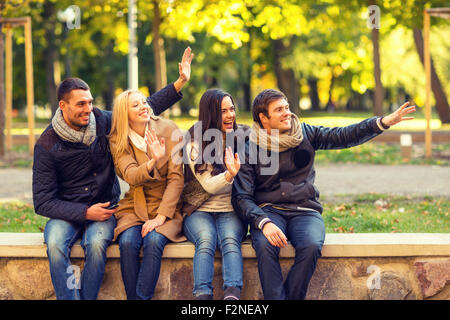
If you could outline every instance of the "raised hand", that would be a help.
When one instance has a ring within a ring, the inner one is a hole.
[[[156,162],[162,158],[165,154],[165,142],[164,138],[161,138],[161,142],[158,138],[154,129],[147,129],[146,132],[146,142],[148,146],[150,153],[151,156]]]
[[[194,56],[190,47],[187,47],[184,52],[180,63],[178,63],[179,69],[179,78],[174,82],[174,86],[177,92],[179,92],[185,84],[189,81],[191,73],[191,63]]]
[[[406,102],[395,111],[389,115],[384,117],[383,117],[382,121],[383,125],[388,126],[392,126],[402,121],[407,120],[411,120],[415,118],[413,117],[404,117],[407,115],[413,112],[415,112],[415,106],[409,106],[408,108],[409,102]]]
[[[191,72],[191,63],[194,56],[190,47],[187,47],[184,52],[180,63],[178,63],[179,67],[179,71],[180,79],[185,82],[189,81]]]
[[[240,168],[240,161],[239,156],[236,152],[234,156],[232,152],[231,147],[227,147],[225,151],[225,164],[229,173],[234,177],[236,176]]]

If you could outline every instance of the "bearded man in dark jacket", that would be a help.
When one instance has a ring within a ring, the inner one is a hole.
[[[254,124],[245,148],[245,160],[234,180],[232,192],[232,203],[236,212],[249,222],[253,248],[256,252],[258,267],[264,298],[272,300],[283,299],[304,299],[325,239],[325,226],[321,215],[323,208],[319,201],[319,192],[314,185],[315,172],[314,165],[315,151],[319,149],[334,149],[347,148],[361,144],[373,138],[400,121],[413,119],[405,115],[415,111],[415,106],[407,107],[407,102],[393,113],[385,117],[373,117],[356,124],[345,127],[330,128],[305,124],[300,122],[296,115],[290,112],[286,96],[281,92],[271,89],[262,91],[254,100],[252,107]],[[280,248],[287,246],[288,239],[295,250],[295,260],[284,282],[279,260]]]
[[[61,82],[57,89],[59,107],[50,124],[37,141],[34,150],[33,175],[33,200],[36,213],[50,218],[45,227],[44,234],[52,281],[57,299],[71,300],[75,299],[92,300],[97,298],[103,279],[106,261],[106,250],[112,240],[116,221],[113,215],[117,210],[110,207],[118,202],[120,195],[120,185],[114,169],[114,164],[109,148],[108,138],[111,128],[112,111],[104,111],[93,107],[93,99],[88,85],[80,78],[68,78]],[[182,98],[181,89],[190,77],[191,49],[187,48],[179,65],[180,76],[177,80],[146,99],[157,116]],[[70,264],[70,252],[73,245],[80,238],[85,254],[85,262],[83,272],[79,273],[79,267]]]

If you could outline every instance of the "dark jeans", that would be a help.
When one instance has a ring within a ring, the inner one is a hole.
[[[155,288],[159,277],[163,251],[165,246],[169,241],[165,236],[159,233],[154,230],[142,238],[141,233],[142,225],[134,226],[122,232],[119,236],[120,260],[122,277],[124,284],[127,297],[128,300],[148,300],[153,297]],[[140,255],[141,247],[143,247],[143,255],[142,264],[140,261]]]
[[[94,300],[96,299],[103,280],[106,262],[106,251],[112,240],[114,229],[117,223],[113,215],[112,217],[105,221],[88,221],[83,224],[74,223],[59,219],[50,219],[47,223],[44,232],[45,242],[47,245],[47,254],[49,258],[49,263],[51,276],[57,300]],[[72,265],[70,261],[70,254],[72,246],[81,237],[82,240],[80,244],[84,250],[85,254],[85,262],[83,271],[81,274],[81,280],[77,279],[79,274],[79,269],[76,265]]]
[[[271,300],[300,300],[305,298],[309,283],[316,267],[317,260],[321,255],[321,251],[325,236],[325,228],[323,220],[321,216],[318,212],[310,211],[283,211],[268,206],[263,208],[273,223],[281,229],[295,249],[295,260],[284,283],[279,259],[280,248],[272,246],[264,235],[261,230],[255,229],[252,224],[251,231],[252,244],[257,256],[259,274],[264,296],[264,299]]]
[[[193,292],[194,296],[207,295],[213,295],[214,261],[217,246],[222,251],[222,273],[224,282],[223,285],[224,289],[228,287],[236,287],[241,289],[243,285],[243,264],[241,248],[241,243],[247,232],[247,225],[242,222],[234,212],[212,212],[196,211],[184,219],[184,232],[189,241],[195,243],[195,253],[193,261],[194,285]]]

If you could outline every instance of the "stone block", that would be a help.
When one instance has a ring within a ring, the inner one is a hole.
[[[49,270],[48,260],[44,259],[13,259],[8,261],[4,271],[6,271],[11,284],[15,287],[15,291],[19,293],[23,298],[40,300],[49,298],[54,292]]]
[[[432,259],[428,260],[422,260],[414,262],[416,276],[420,285],[422,294],[425,298],[433,296],[440,292],[446,285],[450,280],[450,259]]]
[[[345,264],[337,261],[329,261],[323,260],[318,263],[314,274],[310,282],[306,298],[308,300],[341,300],[352,299],[353,295],[353,286],[350,271],[346,268]]]
[[[374,279],[374,284],[369,290],[369,300],[408,300],[417,299],[413,291],[411,284],[408,279],[400,274],[390,271],[386,271],[374,275],[374,277],[379,277],[378,279]]]

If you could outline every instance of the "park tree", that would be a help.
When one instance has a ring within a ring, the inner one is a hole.
[[[429,8],[448,7],[448,1],[442,0],[433,0],[435,1],[423,0],[391,1],[384,0],[379,2],[382,11],[386,12],[387,21],[391,20],[386,27],[391,28],[400,25],[413,31],[413,35],[415,47],[420,60],[423,65],[423,37],[422,33],[423,25],[423,10]],[[437,112],[442,123],[450,123],[450,108],[445,90],[443,86],[435,66],[435,61],[431,57],[431,87],[435,100],[435,104]],[[442,27],[449,26],[449,20],[445,19],[431,17],[431,26]],[[435,54],[434,48],[431,48],[431,55]]]

